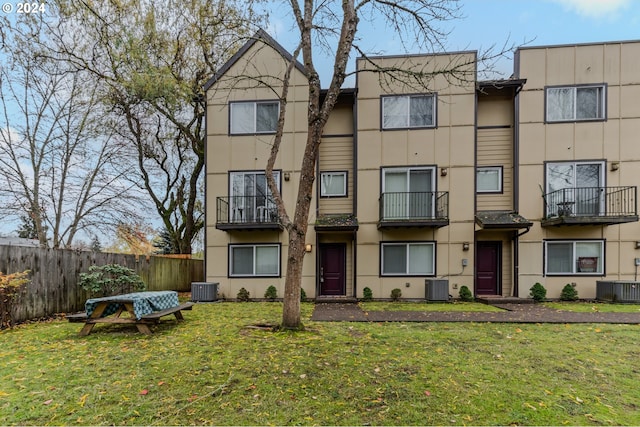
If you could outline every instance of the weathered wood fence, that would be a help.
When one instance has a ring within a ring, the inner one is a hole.
[[[49,316],[56,313],[76,312],[83,310],[85,301],[92,296],[79,286],[79,274],[87,271],[91,265],[119,264],[132,269],[140,275],[147,286],[147,290],[173,290],[187,292],[191,290],[191,282],[203,281],[204,273],[203,260],[164,257],[160,256],[141,256],[122,254],[12,246],[0,246],[0,271],[7,274],[27,270],[31,270],[30,283],[15,305],[14,321],[21,321]]]

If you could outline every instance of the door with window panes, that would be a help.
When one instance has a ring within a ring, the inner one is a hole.
[[[230,175],[231,186],[230,193],[231,197],[230,216],[230,221],[235,222],[244,222],[251,223],[268,221],[275,208],[266,180],[265,172],[246,171],[248,172],[232,172]],[[274,178],[279,185],[279,172],[274,171]]]
[[[384,169],[383,174],[384,212],[384,219],[421,219],[433,217],[434,196],[433,189],[433,168],[399,169]]]
[[[547,194],[553,193],[553,203],[547,206],[549,217],[557,212],[558,204],[562,204],[570,215],[594,216],[603,214],[604,209],[603,162],[564,162],[547,164]]]

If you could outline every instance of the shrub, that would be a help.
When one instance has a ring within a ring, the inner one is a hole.
[[[264,296],[265,298],[270,300],[273,301],[277,298],[277,289],[274,287],[276,286],[270,285],[265,292]]]
[[[561,292],[560,300],[564,301],[573,301],[578,300],[578,292],[574,285],[568,283],[564,287]]]
[[[301,287],[300,292],[300,300],[301,302],[305,302],[307,299],[306,293],[303,287],[302,289]]]
[[[13,307],[14,303],[17,299],[19,294],[24,291],[25,286],[30,282],[28,276],[30,272],[29,270],[24,270],[26,271],[7,274],[0,273],[0,329],[9,328],[13,327],[14,323],[13,316]]]
[[[391,297],[392,301],[397,301],[401,298],[402,294],[401,289],[397,288],[394,288],[391,292]]]
[[[473,295],[470,290],[467,286],[464,285],[460,287],[459,293],[459,297],[461,301],[469,302],[474,301],[474,299]]]
[[[544,287],[543,285],[538,282],[533,285],[530,289],[530,295],[536,302],[540,302],[545,300],[547,291]]]
[[[102,296],[112,296],[137,291],[145,290],[146,286],[139,275],[133,270],[118,264],[109,264],[101,266],[90,266],[87,273],[82,273],[79,275],[80,281],[80,286],[93,294],[98,294]]]
[[[238,301],[245,302],[251,301],[250,300],[250,294],[243,286],[238,292],[236,297]]]
[[[371,301],[373,298],[373,294],[372,290],[368,287],[364,287],[366,288],[363,288],[363,300],[366,301]]]

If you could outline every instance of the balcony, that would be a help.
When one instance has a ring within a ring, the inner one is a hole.
[[[379,216],[378,229],[421,227],[425,227],[440,228],[449,224],[449,217],[448,213],[449,205],[449,192],[390,192],[382,194],[379,200]]]
[[[216,228],[222,230],[228,231],[235,230],[282,230],[283,228],[279,220],[276,207],[275,202],[271,197],[259,196],[232,196],[228,197],[218,197],[216,200]]]
[[[638,221],[637,200],[637,187],[633,186],[626,187],[599,187],[567,188],[548,193],[543,196],[545,202],[546,214],[541,223],[542,226],[579,225],[611,225]]]

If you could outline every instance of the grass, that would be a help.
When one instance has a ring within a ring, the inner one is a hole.
[[[148,337],[128,327],[98,325],[88,337],[77,336],[81,325],[60,320],[28,324],[0,333],[0,425],[294,425],[640,425],[637,352],[639,325],[581,324],[576,325],[464,323],[384,323],[310,322],[313,304],[302,304],[306,331],[295,333],[246,328],[250,325],[276,323],[281,319],[281,303],[219,303],[196,305],[183,322],[165,321]]]
[[[636,313],[640,312],[640,305],[636,304],[623,304],[617,303],[595,302],[591,303],[585,302],[566,302],[559,301],[555,302],[546,302],[542,304],[552,309],[579,312],[607,312]]]

